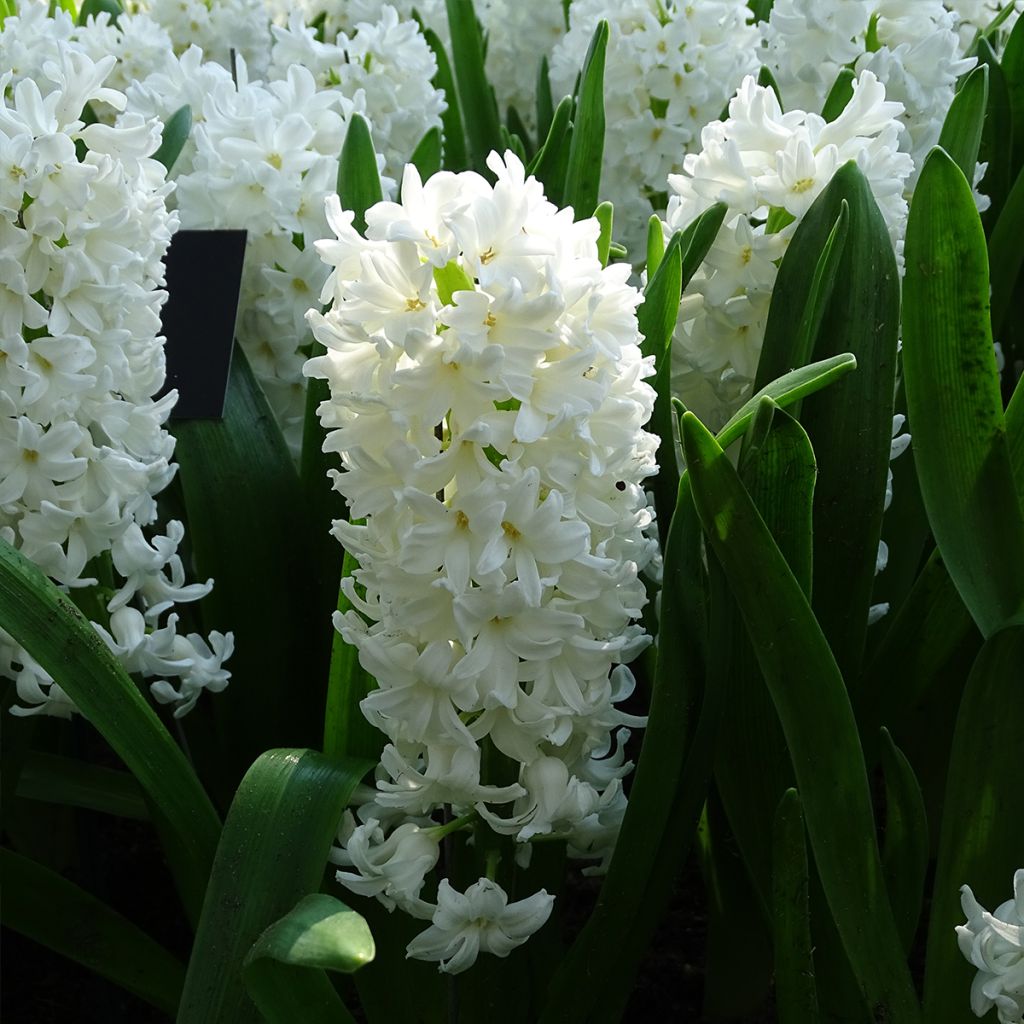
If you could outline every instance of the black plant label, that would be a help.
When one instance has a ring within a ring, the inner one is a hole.
[[[171,420],[218,419],[222,417],[230,365],[247,233],[243,230],[182,230],[175,234],[165,258],[167,299],[162,310],[162,330],[166,338],[166,381],[161,394],[176,388],[180,396],[171,415]]]

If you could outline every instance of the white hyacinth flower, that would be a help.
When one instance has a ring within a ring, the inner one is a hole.
[[[328,311],[309,310],[309,322],[328,353],[308,361],[306,373],[328,379],[331,398],[318,409],[328,433],[324,450],[339,454],[342,468],[333,478],[353,517],[333,529],[359,565],[342,586],[352,608],[335,622],[377,684],[360,704],[365,717],[388,737],[376,779],[377,793],[358,812],[365,822],[381,807],[445,829],[460,818],[493,831],[509,862],[536,836],[563,839],[585,858],[607,865],[622,809],[620,777],[628,771],[613,733],[621,726],[643,724],[615,706],[633,690],[628,663],[650,642],[637,621],[647,597],[639,574],[656,553],[643,481],[655,471],[654,439],[642,429],[653,406],[652,363],[641,356],[635,310],[641,295],[627,283],[628,266],[602,267],[597,255],[598,224],[553,207],[513,153],[488,158],[495,185],[473,172],[436,174],[424,183],[412,165],[404,173],[401,203],[381,202],[367,211],[367,239],[358,235],[335,199],[328,202],[328,218],[338,238],[316,243],[331,272],[322,294]],[[409,947],[463,970],[479,950],[499,952],[503,942],[434,937]],[[365,830],[346,839],[362,876],[373,874]],[[487,881],[488,900],[505,900],[495,884]]]
[[[118,58],[111,54],[94,61],[74,38],[77,29],[62,11],[51,21],[29,1],[0,28],[0,50],[19,55],[17,71],[0,75],[0,165],[5,168],[0,194],[0,472],[0,534],[65,589],[94,591],[94,627],[127,670],[150,680],[154,696],[184,715],[204,690],[222,690],[230,675],[224,666],[234,646],[231,634],[178,635],[175,605],[204,597],[213,582],[189,583],[178,550],[185,531],[179,522],[158,526],[157,495],[172,481],[174,441],[164,426],[177,394],[155,397],[165,384],[160,309],[165,299],[163,258],[179,218],[166,207],[173,188],[153,155],[160,143],[161,122],[129,111],[115,125],[85,122],[86,103],[124,111],[127,97],[108,83]],[[77,709],[67,695],[13,639],[0,631],[0,667],[14,680],[21,702],[13,713],[67,716]],[[108,25],[91,22],[86,31],[106,32]]]
[[[547,922],[555,897],[542,890],[525,899],[511,903],[501,887],[486,878],[481,878],[462,894],[455,890],[446,879],[441,881],[438,891],[438,902],[429,927],[410,942],[407,948],[407,957],[439,962],[439,971],[457,975],[471,967],[481,951],[505,958]]]
[[[716,201],[729,205],[718,238],[684,294],[673,344],[673,389],[684,404],[712,426],[719,427],[749,394],[758,362],[778,265],[801,217],[829,183],[836,169],[854,159],[867,179],[898,252],[909,208],[903,193],[914,166],[910,156],[900,150],[903,104],[887,99],[885,88],[871,71],[863,71],[853,83],[853,95],[844,111],[831,123],[809,110],[782,110],[774,92],[748,76],[729,105],[728,118],[709,124],[702,133],[703,151],[685,158],[683,173],[670,176],[666,236],[685,227]],[[767,232],[767,217],[774,208],[790,218],[782,230]]]
[[[961,888],[961,901],[963,910],[968,919],[966,924],[955,927],[960,951],[978,971],[971,987],[971,1009],[979,1018],[995,1006],[1000,1024],[1020,1024],[1024,1018],[1024,868],[1015,872],[1013,882],[1014,898],[1003,903],[990,913],[980,906],[968,884]]]

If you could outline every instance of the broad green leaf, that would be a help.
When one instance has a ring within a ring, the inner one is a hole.
[[[827,123],[836,120],[846,107],[853,96],[853,84],[856,78],[854,72],[848,67],[842,67],[839,72],[827,96],[822,109],[822,116]]]
[[[369,124],[361,114],[353,114],[350,119],[340,157],[337,181],[337,192],[343,208],[354,212],[353,227],[364,235],[366,228],[365,214],[368,209],[383,198],[375,152]]]
[[[574,128],[570,144],[562,205],[573,207],[576,221],[592,216],[598,204],[605,137],[604,82],[605,57],[609,34],[608,22],[602,21],[597,26],[584,62],[576,111]]]
[[[724,449],[743,436],[763,397],[770,397],[781,408],[785,408],[826,387],[857,367],[857,359],[850,353],[842,353],[794,370],[768,383],[747,401],[730,419],[717,434],[717,441]]]
[[[1021,737],[1024,733],[1024,703],[1021,699],[1021,667],[1024,663],[1024,627],[1015,625],[989,637],[972,669],[961,704],[949,760],[949,773],[942,815],[941,838],[931,905],[925,978],[925,1014],[928,1024],[957,1024],[964,1020],[969,991],[976,970],[960,955],[952,930],[966,919],[960,907],[959,888],[969,884],[979,902],[989,910],[1011,897],[1013,872],[1021,866],[1024,788],[1021,784]]]
[[[1024,622],[1024,518],[1014,488],[988,314],[988,264],[984,235],[967,180],[951,158],[939,148],[930,153],[917,186],[907,228],[903,324],[903,359],[910,426],[922,495],[938,548],[965,604],[986,637],[1009,625]]]
[[[859,674],[873,589],[891,444],[900,295],[899,277],[889,233],[864,174],[852,160],[841,167],[801,221],[788,248],[776,282],[755,388],[791,367],[842,352],[855,354],[859,372],[803,405],[800,418],[812,441],[818,464],[815,516],[814,610],[844,676],[852,684]],[[842,218],[844,202],[849,212],[844,243],[837,257],[836,223]],[[813,334],[813,347],[808,354],[796,350],[811,340],[791,327],[802,322],[810,315],[808,334]],[[825,255],[820,276],[807,274]],[[821,298],[812,298],[816,287]]]
[[[807,289],[803,290],[805,274],[795,278],[790,275],[801,263],[815,258],[815,249],[821,242],[820,224],[813,219],[803,233],[799,228],[789,248],[796,246],[795,253],[775,287],[766,328],[766,341],[759,363],[755,385],[761,387],[786,371],[782,359],[790,366],[803,366],[811,360],[825,314],[831,300],[845,247],[849,224],[849,205],[843,198],[839,205],[839,212],[816,258],[815,268]]]
[[[882,855],[883,869],[890,901],[905,951],[910,952],[921,913],[925,880],[929,862],[929,831],[923,795],[911,764],[893,741],[887,729],[882,728],[881,757],[885,780],[885,828]]]
[[[0,904],[0,919],[4,925],[79,963],[170,1015],[175,1012],[185,976],[184,967],[175,957],[134,924],[107,905],[56,872],[5,848],[0,853],[0,877],[3,887],[3,900]]]
[[[550,127],[544,142],[536,155],[527,168],[528,173],[532,174],[544,185],[547,198],[557,206],[561,206],[571,135],[572,98],[567,96],[560,101],[554,113]]]
[[[185,104],[172,114],[164,126],[160,147],[153,153],[153,158],[161,163],[169,174],[173,168],[190,134],[192,126],[192,111],[189,105]]]
[[[1009,315],[1021,298],[1021,271],[1024,264],[1024,248],[1021,244],[1021,238],[1024,231],[1024,168],[1022,168],[1004,204],[989,241],[989,261],[991,281],[991,320],[993,335],[1001,338]],[[1004,353],[1011,368],[1019,354],[1006,344]]]
[[[278,749],[261,754],[243,779],[227,817],[210,878],[178,1013],[178,1024],[241,1024],[260,1021],[260,1015],[244,989],[242,967],[247,954],[264,930],[290,911],[299,899],[320,889],[327,857],[342,813],[354,787],[372,764],[351,759],[335,760],[310,750]]]
[[[609,253],[612,241],[613,215],[613,205],[609,202],[601,202],[593,213],[600,226],[600,233],[598,241],[598,257],[603,268],[608,265]]]
[[[29,754],[24,763],[18,780],[17,795],[23,798],[66,805],[132,819],[147,820],[149,815],[146,803],[138,783],[132,775],[124,771],[107,768],[74,758],[36,751]]]
[[[182,842],[190,876],[199,886],[208,873],[219,834],[218,817],[187,759],[142,694],[98,634],[67,597],[38,568],[0,538],[0,624],[68,694],[91,724],[101,733],[155,803]]]
[[[444,93],[447,105],[445,112],[441,114],[443,134],[443,168],[455,172],[466,170],[469,166],[469,158],[466,147],[466,139],[458,93],[448,57],[443,44],[435,32],[428,27],[423,27],[423,34],[435,57],[437,65],[437,71],[432,81],[432,85]]]
[[[464,119],[464,126],[473,168],[483,174],[487,174],[486,159],[490,151],[501,151],[500,119],[493,89],[486,76],[483,41],[472,0],[445,0],[451,40],[454,75]]]
[[[884,887],[881,864],[875,838],[867,775],[853,714],[841,674],[805,596],[722,448],[691,413],[683,417],[683,444],[695,502],[707,539],[726,571],[786,737],[803,805],[811,845],[829,904],[867,1005],[893,1021],[919,1021],[918,1005]]]
[[[938,143],[956,163],[969,181],[973,181],[982,137],[983,126],[988,104],[988,67],[981,63],[967,75],[956,94],[945,118]]]
[[[703,589],[700,531],[685,475],[680,483],[678,503],[667,536],[660,620],[671,631],[673,642],[660,644],[651,701],[650,715],[623,825],[594,912],[555,973],[540,1024],[587,1024],[620,1019],[622,1006],[632,989],[633,976],[667,902],[678,871],[694,833],[707,792],[722,695],[705,691],[699,614],[690,614],[690,603]]]
[[[774,0],[748,0],[747,4],[753,15],[754,23],[767,22],[770,16]]]
[[[766,912],[771,904],[771,846],[772,824],[781,795],[793,784],[793,775],[779,721],[739,612],[729,595],[731,607],[729,633],[721,642],[731,653],[731,664],[723,682],[728,695],[715,769],[716,785],[731,826]],[[780,409],[772,416],[773,426],[758,449],[746,438],[739,474],[804,594],[810,596],[812,569],[812,517],[816,464],[810,441],[799,423]],[[722,613],[713,606],[712,619]]]
[[[203,740],[191,718],[185,723],[191,748],[225,807],[248,766],[263,751],[279,742],[318,744],[330,646],[330,614],[334,608],[340,571],[340,545],[324,546],[326,558],[338,550],[330,603],[323,600],[331,567],[311,556],[315,540],[295,465],[270,408],[241,348],[235,346],[222,421],[186,421],[174,423],[179,478],[188,515],[189,535],[197,577],[215,579],[214,589],[202,604],[203,627],[234,632],[236,648],[228,665],[232,672],[232,684],[208,703],[216,734]],[[211,509],[211,495],[216,495],[215,514]]]
[[[442,141],[440,129],[435,126],[428,131],[417,145],[410,158],[410,162],[416,167],[422,181],[425,181],[441,169],[442,153]]]
[[[332,757],[352,756],[377,761],[384,744],[383,734],[372,726],[361,713],[359,703],[376,685],[375,680],[360,665],[357,648],[347,643],[336,630],[333,641],[327,700],[324,719],[324,753]],[[358,564],[347,550],[344,556],[343,577],[350,576]],[[338,611],[343,614],[353,607],[341,590],[338,597]]]
[[[507,113],[507,130],[514,140],[518,141],[522,151],[521,155],[524,165],[528,162],[528,156],[532,156],[534,152],[532,137],[518,111],[514,106],[509,106]]]
[[[819,1018],[810,922],[809,893],[809,876],[804,823],[799,796],[795,788],[785,790],[774,814],[771,837],[772,853],[772,912],[774,945],[776,1010],[779,1024],[816,1024]]]
[[[335,1024],[354,1020],[323,971],[329,970],[351,973],[374,958],[374,943],[365,919],[330,895],[314,893],[302,898],[291,911],[264,931],[247,955],[244,964],[244,978],[250,996],[270,1024],[292,1024],[298,1016],[306,1024]]]

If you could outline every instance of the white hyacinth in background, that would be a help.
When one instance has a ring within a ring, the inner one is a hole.
[[[640,355],[635,309],[642,296],[627,283],[628,265],[602,268],[597,255],[598,224],[555,209],[513,154],[488,158],[495,186],[473,172],[436,174],[423,185],[411,165],[404,174],[401,204],[381,203],[368,210],[366,240],[352,228],[352,216],[331,200],[328,217],[337,238],[316,246],[333,271],[322,296],[330,311],[308,317],[327,354],[309,362],[306,373],[329,380],[331,397],[318,411],[328,434],[325,446],[342,460],[334,485],[349,502],[352,521],[335,523],[335,533],[359,564],[343,588],[353,608],[336,623],[378,685],[362,702],[363,714],[387,736],[374,794],[346,824],[337,861],[355,870],[338,874],[343,884],[433,922],[408,950],[454,973],[471,965],[478,948],[503,956],[544,923],[552,901],[544,892],[509,905],[493,871],[460,895],[442,882],[435,904],[420,897],[441,836],[471,824],[527,859],[534,836],[565,838],[570,854],[606,865],[625,806],[622,724],[637,722],[615,707],[634,688],[629,664],[650,639],[636,622],[646,599],[639,573],[655,554],[643,481],[655,471],[655,439],[641,429],[652,411],[651,364]]]
[[[232,651],[232,635],[178,634],[175,604],[203,597],[213,584],[189,584],[177,550],[185,532],[177,521],[158,528],[156,497],[173,478],[173,439],[164,428],[176,394],[155,399],[165,380],[159,312],[165,298],[163,258],[177,221],[165,204],[171,189],[162,166],[151,158],[161,138],[161,123],[128,114],[117,127],[82,122],[82,110],[89,101],[124,108],[125,95],[103,85],[117,58],[111,55],[98,62],[60,41],[39,75],[13,83],[10,72],[0,77],[0,422],[0,534],[79,600],[126,669],[151,679],[154,696],[186,713],[204,689],[221,690],[230,678],[223,664]],[[67,716],[76,708],[67,696],[18,645],[0,630],[0,672],[16,680],[20,715],[38,712]]]
[[[729,205],[721,231],[683,298],[673,346],[673,393],[708,423],[719,427],[749,394],[759,358],[778,263],[797,224],[840,166],[852,158],[865,173],[898,252],[907,217],[906,183],[914,168],[910,155],[900,150],[902,103],[888,100],[883,85],[867,70],[854,83],[854,95],[843,112],[829,124],[818,114],[792,108],[784,114],[773,91],[747,77],[729,106],[729,118],[709,124],[702,133],[702,152],[686,157],[683,174],[670,176],[666,236],[685,227],[717,201]],[[770,211],[784,211],[782,230],[767,231]]]
[[[1015,872],[1013,882],[1014,898],[1003,903],[990,913],[979,905],[969,885],[962,886],[961,904],[968,921],[956,929],[960,951],[977,970],[971,990],[971,1009],[979,1018],[995,1006],[1000,1024],[1020,1024],[1024,1019],[1024,868]]]
[[[625,3],[610,3],[606,0],[575,0],[570,7],[570,30],[552,54],[552,76],[555,98],[570,93],[598,23],[604,19],[610,24],[605,76],[606,133],[601,196],[613,202],[616,213],[616,238],[625,244],[634,263],[642,261],[644,232],[653,209],[663,209],[666,176],[682,170],[685,155],[699,151],[701,128],[719,116],[745,75],[757,70],[759,34],[744,0],[691,3],[656,0],[631,0]]]

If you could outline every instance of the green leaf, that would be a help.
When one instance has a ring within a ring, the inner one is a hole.
[[[819,475],[816,491],[813,608],[845,678],[852,684],[859,674],[873,589],[891,444],[900,295],[899,280],[891,239],[864,175],[852,161],[842,166],[802,219],[787,250],[775,287],[755,388],[808,358],[819,359],[841,352],[853,352],[858,362],[858,373],[805,404],[800,415],[816,453]],[[844,202],[848,211],[845,240],[840,248]],[[811,265],[819,266],[813,277],[807,273]]]
[[[1014,488],[988,314],[988,264],[984,235],[967,180],[951,158],[939,148],[928,156],[917,187],[907,227],[903,323],[903,359],[910,425],[922,496],[939,550],[963,600],[985,637],[1009,625],[1024,622],[1024,520]]]
[[[4,896],[0,909],[0,918],[4,925],[79,963],[170,1015],[174,1014],[184,979],[184,967],[176,958],[135,925],[110,907],[59,874],[5,848],[0,853],[0,872]]]
[[[459,98],[449,60],[443,44],[435,32],[428,27],[423,27],[423,34],[435,57],[437,65],[437,71],[432,81],[433,87],[444,92],[448,108],[441,114],[443,141],[443,165],[444,169],[456,172],[468,169],[469,160]]]
[[[601,262],[602,267],[606,267],[609,259],[609,253],[612,241],[613,213],[613,205],[609,202],[601,202],[593,213],[600,227],[600,233],[598,241],[598,257]]]
[[[763,64],[759,70],[757,80],[757,84],[764,88],[770,88],[775,95],[781,109],[782,107],[782,97],[780,88],[776,79],[770,68]]]
[[[428,131],[417,145],[411,156],[410,161],[416,168],[422,181],[425,181],[441,169],[442,147],[442,141],[440,129],[435,126]]]
[[[309,750],[282,749],[268,751],[257,759],[243,780],[229,811],[212,871],[178,1013],[178,1024],[241,1024],[260,1021],[260,1015],[244,989],[242,967],[247,954],[264,930],[290,911],[302,897],[320,890],[325,864],[342,813],[354,787],[372,764],[349,759],[338,761]]]
[[[544,185],[547,198],[555,205],[561,207],[572,132],[571,120],[573,108],[572,98],[567,96],[560,101],[554,113],[550,128],[543,144],[534,158],[527,167],[527,172],[533,175]]]
[[[368,209],[383,198],[375,151],[369,125],[361,114],[353,114],[350,119],[340,157],[337,181],[337,191],[343,209],[354,211],[353,227],[361,233],[365,233],[366,227],[365,213]]]
[[[102,767],[78,759],[36,751],[28,754],[18,780],[17,795],[23,798],[66,805],[137,820],[147,820],[149,815],[146,803],[138,783],[132,775],[123,771]]]
[[[804,594],[724,452],[694,415],[683,417],[683,443],[694,499],[706,535],[729,579],[785,735],[804,809],[809,836],[828,902],[868,1006],[893,1021],[919,1021],[917,1002],[885,891],[874,829],[867,775],[853,714],[842,677]]]
[[[1020,299],[1020,281],[1024,255],[1020,242],[1024,228],[1024,168],[1022,168],[1006,200],[989,240],[989,262],[991,278],[991,322],[993,334],[998,337],[1002,337],[1009,313]],[[1004,354],[1010,367],[1020,355],[1010,344],[1006,344]]]
[[[651,483],[657,520],[666,533],[678,497],[679,477],[671,400],[671,342],[680,303],[682,281],[680,236],[678,232],[671,240],[665,255],[645,288],[644,300],[637,311],[639,329],[643,338],[641,349],[644,356],[654,356],[657,373],[654,382],[656,398],[648,429],[659,437],[658,459],[659,471]]]
[[[733,606],[728,633],[719,644],[730,651],[730,663],[722,681],[727,693],[722,739],[717,753],[715,773],[717,787],[733,832],[769,918],[772,886],[772,824],[781,796],[794,782],[778,717],[731,594],[726,601]],[[798,422],[777,408],[772,415],[772,427],[758,449],[753,442],[754,422],[745,438],[740,473],[744,484],[805,595],[810,595],[812,572],[812,518],[816,463],[809,439]],[[712,618],[723,613],[713,606]]]
[[[245,958],[244,979],[250,996],[270,1024],[292,1024],[298,1015],[305,1024],[336,1024],[353,1019],[323,971],[330,970],[351,973],[374,958],[374,943],[365,919],[331,896],[315,893],[302,898],[291,911],[264,931]]]
[[[216,734],[203,741],[191,719],[186,723],[191,747],[201,765],[212,759],[207,775],[218,788],[217,796],[224,807],[253,759],[276,742],[312,745],[319,741],[330,640],[330,615],[334,607],[340,570],[340,545],[325,537],[325,558],[337,551],[338,569],[330,581],[330,565],[312,556],[311,520],[294,463],[266,399],[241,349],[236,346],[232,360],[223,419],[174,423],[179,478],[188,515],[188,534],[198,577],[215,579],[214,589],[202,604],[203,627],[235,633],[231,684],[209,704]],[[330,601],[317,602],[330,584]],[[216,495],[215,514],[211,514],[211,495]],[[330,495],[326,477],[322,487]]]
[[[925,980],[925,1015],[929,1024],[955,1024],[963,1020],[975,968],[962,957],[953,938],[953,927],[964,922],[959,899],[959,886],[970,885],[978,901],[989,910],[1011,897],[1013,872],[1021,866],[1021,823],[1024,819],[1024,788],[1021,784],[1020,742],[1024,731],[1024,703],[1021,699],[1021,667],[1024,663],[1024,626],[1012,626],[989,637],[973,667],[961,703],[949,761],[949,773],[942,815],[942,829],[930,914]]]
[[[840,379],[846,374],[857,368],[857,359],[850,353],[842,353],[791,371],[768,383],[742,405],[717,434],[718,442],[724,449],[744,435],[762,399],[769,396],[780,408],[786,408]]]
[[[493,89],[486,76],[483,41],[472,0],[445,0],[450,32],[455,77],[461,106],[464,113],[464,126],[473,168],[483,174],[488,174],[486,159],[490,151],[501,151],[500,119]]]
[[[815,1024],[819,1019],[810,923],[809,892],[809,876],[804,821],[797,789],[789,788],[782,797],[775,812],[772,830],[772,908],[776,1006],[779,1024]]]
[[[826,122],[834,122],[845,109],[853,95],[853,84],[856,78],[853,70],[847,67],[842,67],[839,72],[825,100],[822,110],[822,116]]]
[[[657,271],[664,256],[665,250],[664,232],[662,221],[658,215],[652,214],[649,219],[648,224],[646,255],[646,269],[649,281]]]
[[[923,795],[911,764],[893,741],[887,729],[882,728],[881,759],[885,780],[885,829],[882,855],[883,869],[890,901],[905,952],[910,952],[921,912],[926,874],[929,863],[929,831]]]
[[[178,158],[190,134],[192,126],[192,111],[189,105],[185,104],[172,114],[163,127],[161,143],[158,149],[153,154],[153,158],[161,163],[169,174]]]
[[[605,58],[609,35],[607,21],[600,21],[595,31],[583,65],[574,129],[570,144],[562,205],[573,207],[576,221],[592,216],[598,204],[605,137],[604,82]]]
[[[1019,18],[1011,31],[1001,55],[1000,64],[1004,72],[1007,85],[1012,116],[1012,130],[1013,152],[1011,168],[1013,176],[1019,174],[1024,166],[1024,29]]]
[[[718,234],[728,209],[725,203],[718,202],[714,204],[692,221],[682,232],[680,243],[682,255],[682,288],[685,289],[706,257]]]
[[[938,143],[956,163],[969,181],[973,181],[988,102],[988,67],[981,63],[966,76],[955,96],[944,121]]]
[[[992,206],[983,214],[986,230],[990,230],[997,220],[1010,189],[1013,180],[1012,167],[1012,146],[1006,144],[1013,131],[1013,123],[1006,77],[998,58],[987,40],[978,38],[978,61],[988,68],[989,101],[983,128],[979,159],[987,164],[986,172],[979,185],[979,190],[990,198]]]
[[[554,115],[554,104],[550,81],[548,58],[544,54],[539,63],[536,93],[536,104],[537,134],[538,140],[546,138]]]
[[[118,0],[84,0],[78,14],[77,24],[84,26],[90,16],[94,17],[103,12],[111,14],[111,24],[117,25],[119,15],[124,11]],[[70,13],[74,14],[73,3],[70,8]]]
[[[131,679],[90,624],[67,597],[36,566],[0,538],[0,621],[5,629],[68,694],[92,725],[101,733],[156,804],[182,842],[190,876],[197,881],[206,878],[218,839],[219,819],[188,761]]]
[[[324,753],[333,757],[351,756],[377,761],[384,744],[383,734],[372,726],[361,713],[358,703],[378,684],[361,666],[356,648],[345,641],[341,634],[335,631],[333,642],[324,725]],[[350,576],[359,563],[347,550],[344,556],[343,578]],[[353,608],[343,591],[339,591],[337,610],[343,614]]]

